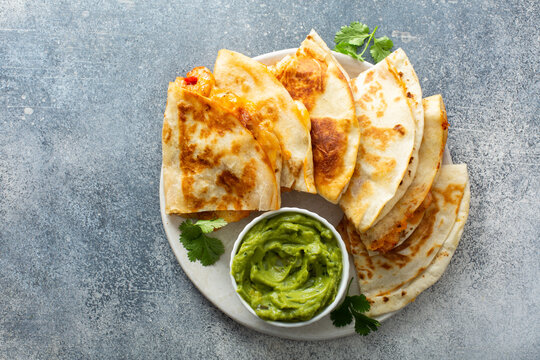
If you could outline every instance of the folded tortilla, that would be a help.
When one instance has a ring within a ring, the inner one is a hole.
[[[269,210],[278,209],[280,205],[280,189],[275,176],[273,166],[260,145],[242,123],[236,114],[226,109],[214,101],[197,93],[186,90],[174,83],[170,83],[163,127],[162,142],[163,164],[163,181],[165,196],[165,209],[167,214],[188,214],[217,211],[225,215],[229,211],[238,211],[238,214],[246,214],[246,210]]]
[[[214,67],[214,73],[217,87],[223,90],[229,91],[253,103],[257,111],[264,119],[273,122],[273,128],[281,146],[282,162],[280,185],[284,188],[312,193],[316,193],[313,174],[313,163],[311,143],[309,114],[302,104],[293,100],[288,92],[269,70],[266,66],[244,55],[228,50],[220,50]]]
[[[456,247],[468,214],[470,195],[466,164],[460,165],[443,165],[439,175],[432,189],[433,201],[426,211],[420,224],[409,238],[402,244],[396,248],[384,254],[370,256],[362,242],[353,224],[346,219],[341,227],[347,230],[343,233],[348,239],[353,257],[361,291],[371,303],[370,317],[399,309],[411,302],[417,295],[437,281],[444,271]]]
[[[346,189],[354,170],[359,142],[359,131],[355,111],[354,100],[349,84],[350,80],[348,75],[334,57],[328,47],[313,29],[293,56],[287,56],[278,63],[271,69],[279,81],[283,84],[294,100],[299,100],[304,104],[310,114],[311,124],[311,137],[313,156],[315,185],[319,194],[332,203],[337,203]]]
[[[340,201],[340,205],[345,214],[360,232],[364,232],[374,224],[386,204],[395,197],[401,183],[407,181],[406,173],[414,170],[408,166],[415,162],[422,135],[417,139],[417,133],[423,130],[423,109],[419,110],[410,99],[421,99],[420,87],[410,85],[416,77],[412,68],[404,52],[400,49],[372,68],[362,73],[352,81],[352,86],[360,132],[360,142],[355,169],[348,188]],[[422,120],[416,119],[421,114]]]
[[[424,134],[418,157],[418,165],[415,177],[405,193],[387,215],[361,235],[362,241],[369,252],[386,252],[399,245],[406,239],[419,222],[417,210],[424,201],[434,181],[441,164],[448,132],[448,125],[446,113],[441,95],[434,95],[423,100],[424,112]]]
[[[423,137],[424,125],[424,109],[422,99],[422,93],[419,81],[413,68],[405,53],[402,49],[398,49],[387,57],[385,60],[392,64],[395,70],[403,82],[406,93],[407,100],[411,109],[415,123],[415,133],[413,149],[406,172],[398,187],[395,194],[384,206],[377,217],[374,221],[375,224],[387,215],[398,201],[400,200],[407,190],[415,177],[419,160],[418,155]]]
[[[374,316],[398,310],[404,307],[415,300],[417,296],[437,282],[441,277],[445,271],[460,241],[469,212],[470,194],[469,184],[468,183],[460,206],[458,214],[450,233],[427,268],[400,289],[396,289],[383,296],[378,296],[370,299],[371,304],[371,308],[367,315]]]

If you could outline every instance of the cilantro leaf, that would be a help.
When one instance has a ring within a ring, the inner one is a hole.
[[[209,220],[199,220],[194,224],[196,225],[205,233],[209,233],[213,231],[226,225],[227,225],[227,223],[224,219],[218,218],[219,219]]]
[[[355,331],[359,334],[364,336],[368,335],[372,331],[377,331],[380,324],[377,320],[371,318],[363,314],[353,311],[355,320]]]
[[[192,220],[188,219],[181,224],[179,228],[181,231],[181,240],[182,242],[182,237],[184,237],[188,240],[193,239],[199,237],[202,233],[202,231],[200,227],[193,224]]]
[[[347,294],[343,302],[335,309],[331,312],[330,317],[335,327],[342,327],[351,323],[354,316],[355,324],[355,331],[359,334],[364,336],[369,334],[372,331],[376,331],[380,325],[378,321],[362,314],[370,310],[370,304],[364,294],[352,296],[348,295],[353,278],[352,277],[348,285]]]
[[[357,60],[361,61],[365,61],[363,56],[373,39],[373,45],[371,46],[370,53],[376,64],[390,54],[390,51],[393,46],[393,42],[386,36],[378,38],[373,38],[378,28],[376,26],[371,33],[368,26],[359,22],[353,22],[348,26],[343,26],[336,34],[334,40],[336,44],[334,51],[339,52],[352,57]],[[363,50],[358,54],[357,51],[363,46]]]
[[[350,302],[348,296],[336,309],[331,312],[330,317],[335,327],[342,327],[347,325],[351,323],[353,319],[353,315],[351,313],[349,309]]]
[[[370,49],[370,53],[372,57],[375,61],[377,63],[381,61],[390,54],[390,50],[393,46],[393,41],[386,36],[375,39],[371,48]]]
[[[211,221],[204,221],[202,227],[197,223],[193,224],[192,220],[188,219],[181,224],[179,228],[181,232],[179,240],[187,251],[188,259],[193,262],[199,260],[203,266],[206,266],[214,264],[224,252],[224,245],[220,240],[206,235],[205,233],[210,232],[215,228],[223,226],[224,219],[217,219],[215,224]]]
[[[361,294],[361,295],[350,296],[349,299],[351,304],[355,310],[362,313],[365,312],[369,311],[370,307],[370,304],[366,298],[365,295]]]
[[[343,54],[348,55],[360,61],[365,61],[365,59],[357,54],[357,46],[346,43],[340,43],[338,44],[337,44],[334,50],[338,52]]]
[[[366,25],[359,22],[351,22],[350,26],[343,26],[336,34],[334,40],[336,44],[342,43],[346,43],[352,45],[359,46],[363,45],[364,42],[370,35],[369,27]]]
[[[206,236],[203,233],[200,237],[190,242],[190,244],[186,248],[188,251],[188,256],[189,260],[193,262],[199,260],[203,266],[206,266],[214,264],[224,252],[224,246],[222,242],[218,239]]]

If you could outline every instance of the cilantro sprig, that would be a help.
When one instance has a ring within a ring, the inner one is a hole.
[[[355,323],[355,331],[359,334],[364,336],[368,335],[371,331],[377,331],[380,324],[377,320],[370,318],[362,313],[366,312],[370,310],[370,304],[364,294],[351,296],[348,295],[353,278],[350,279],[347,290],[347,294],[343,302],[334,310],[330,313],[330,317],[335,327],[342,327],[350,324],[354,317]]]
[[[353,22],[348,26],[343,26],[336,34],[334,40],[336,44],[335,51],[348,55],[360,61],[365,61],[364,54],[373,40],[370,50],[371,56],[376,63],[381,61],[390,54],[390,51],[393,46],[393,41],[386,36],[375,38],[374,37],[378,27],[377,25],[371,33],[368,26],[359,22]],[[363,45],[363,49],[358,55],[358,49],[362,47]]]
[[[193,262],[197,260],[204,266],[208,266],[214,264],[224,252],[224,246],[220,239],[207,236],[206,234],[226,225],[227,223],[224,219],[206,220],[199,220],[194,223],[190,219],[186,219],[179,227],[181,231],[180,237],[180,241],[186,250],[188,250],[188,259]]]

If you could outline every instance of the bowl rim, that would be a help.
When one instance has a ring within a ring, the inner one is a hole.
[[[235,241],[231,252],[231,256],[229,266],[229,275],[235,292],[240,301],[249,312],[264,322],[275,326],[289,328],[305,326],[316,322],[327,315],[339,304],[347,289],[349,280],[349,270],[350,266],[348,253],[344,242],[341,236],[334,226],[321,216],[311,211],[305,209],[293,207],[284,207],[277,210],[269,211],[258,216],[248,223],[240,233]],[[276,216],[285,212],[294,212],[303,214],[311,217],[319,221],[329,229],[330,229],[336,238],[339,247],[341,252],[342,264],[342,272],[340,281],[336,295],[332,303],[327,306],[319,313],[312,318],[308,320],[300,322],[294,322],[272,321],[260,318],[247,302],[242,297],[237,290],[237,284],[232,272],[232,264],[235,256],[246,233],[256,224],[263,219]]]

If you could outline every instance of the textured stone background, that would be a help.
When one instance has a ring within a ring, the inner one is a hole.
[[[57,358],[312,358],[540,358],[540,195],[540,127],[539,4],[536,0],[496,1],[334,1],[294,1],[191,1],[189,5],[164,1],[1,1],[0,11],[0,359]],[[441,280],[369,338],[356,336],[318,343],[283,340],[256,333],[233,322],[201,296],[177,264],[163,232],[159,212],[158,189],[161,155],[160,138],[167,83],[196,65],[211,66],[220,47],[254,55],[297,46],[312,27],[330,44],[340,26],[354,20],[380,26],[379,34],[393,37],[395,45],[405,49],[414,64],[426,95],[443,93],[451,125],[448,143],[455,161],[469,164],[473,197],[468,225],[454,258]]]

